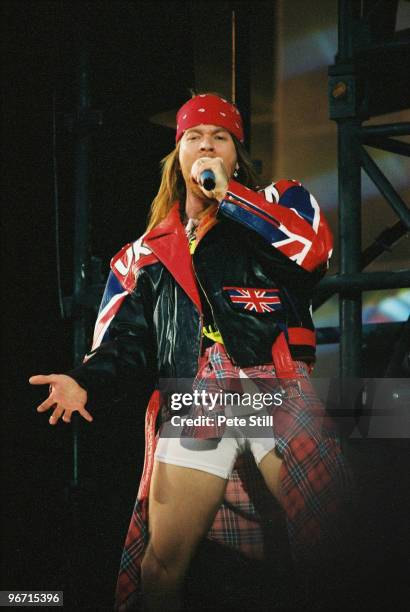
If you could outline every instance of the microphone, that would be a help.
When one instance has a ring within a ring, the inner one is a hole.
[[[216,181],[214,172],[211,170],[205,170],[201,172],[200,177],[200,183],[205,190],[210,191],[214,190],[216,185]]]

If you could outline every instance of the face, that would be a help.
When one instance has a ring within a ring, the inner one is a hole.
[[[196,184],[192,180],[190,174],[193,163],[198,159],[204,157],[219,157],[223,160],[228,176],[232,178],[237,161],[236,149],[231,135],[226,129],[213,125],[207,125],[201,124],[187,130],[183,135],[180,141],[179,158],[180,165],[183,177],[187,187],[199,195],[203,196],[202,192]]]

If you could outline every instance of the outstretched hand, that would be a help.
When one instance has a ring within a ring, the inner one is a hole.
[[[92,422],[93,418],[85,408],[87,400],[87,393],[74,379],[69,376],[60,374],[52,374],[48,375],[36,375],[29,378],[29,384],[38,385],[49,384],[49,397],[37,407],[37,412],[43,412],[52,408],[54,409],[49,419],[50,425],[55,425],[61,417],[64,422],[70,423],[73,412],[78,411],[87,421]]]

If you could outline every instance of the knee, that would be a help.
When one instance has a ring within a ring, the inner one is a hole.
[[[182,564],[173,559],[173,561],[166,559],[155,553],[153,549],[149,546],[144,556],[141,566],[141,577],[143,585],[147,588],[150,585],[166,585],[169,587],[177,587],[183,579],[183,569]]]

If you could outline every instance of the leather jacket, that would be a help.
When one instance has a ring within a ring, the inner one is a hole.
[[[83,364],[69,373],[94,398],[93,405],[135,394],[136,381],[148,378],[154,389],[157,378],[195,378],[204,346],[202,330],[205,311],[209,312],[222,336],[227,353],[234,364],[243,367],[272,363],[272,347],[279,335],[284,332],[292,358],[312,363],[315,356],[314,329],[310,312],[310,297],[314,286],[325,272],[332,247],[332,236],[315,199],[296,181],[278,181],[260,192],[255,192],[232,180],[224,200],[203,217],[197,229],[195,251],[191,257],[183,224],[180,204],[176,201],[164,220],[134,243],[126,245],[112,260],[110,273],[95,328],[93,347]]]

